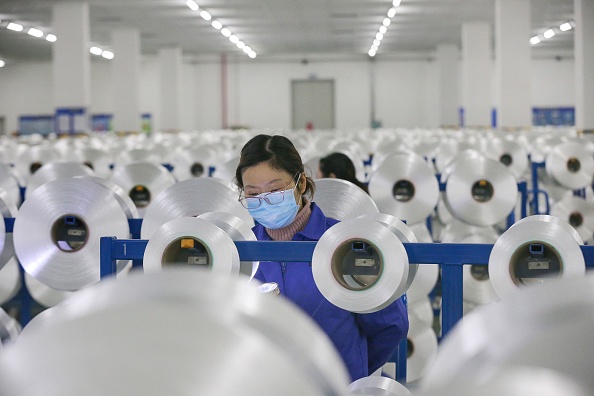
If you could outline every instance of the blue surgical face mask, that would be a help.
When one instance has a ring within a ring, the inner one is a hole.
[[[296,186],[292,189],[262,194],[255,197],[256,198],[266,196],[269,201],[279,203],[270,203],[263,199],[260,200],[260,206],[254,209],[248,208],[249,213],[255,220],[266,228],[271,229],[277,229],[282,228],[292,223],[298,213],[299,207],[296,202],[294,191]],[[282,198],[282,202],[278,202]]]

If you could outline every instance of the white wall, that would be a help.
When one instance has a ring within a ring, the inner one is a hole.
[[[336,90],[336,128],[341,129],[368,127],[370,120],[370,65],[367,60],[311,62],[305,65],[298,61],[278,61],[274,62],[238,60],[232,57],[228,60],[228,125],[243,125],[254,128],[291,128],[291,80],[313,78],[334,79]],[[386,127],[435,127],[438,121],[436,67],[435,61],[405,60],[379,60],[375,62],[376,117]],[[19,115],[52,114],[54,110],[52,101],[51,62],[10,64],[0,70],[0,116],[6,117],[6,130],[10,132],[17,129]],[[188,130],[220,129],[222,124],[221,67],[219,62],[202,62],[184,63],[183,108],[183,129]],[[533,59],[532,106],[574,106],[574,73],[573,60]],[[113,113],[113,101],[110,62],[102,60],[91,62],[91,113]],[[155,128],[159,129],[159,82],[158,63],[155,57],[144,57],[141,66],[141,111],[153,114]],[[459,103],[460,98],[451,98]]]
[[[533,61],[533,66],[531,92],[532,103],[533,107],[567,107],[575,105],[575,74],[574,61],[571,59],[563,59],[558,61],[553,59]]]

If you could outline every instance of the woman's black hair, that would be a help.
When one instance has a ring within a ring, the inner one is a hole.
[[[284,171],[294,176],[298,174],[303,174],[306,178],[306,189],[304,194],[308,195],[312,199],[315,191],[315,185],[313,181],[304,171],[304,166],[300,154],[289,139],[280,135],[269,135],[261,134],[254,137],[245,144],[242,149],[238,166],[236,170],[236,183],[239,188],[243,190],[243,171],[247,168],[266,162],[274,169]]]
[[[367,186],[356,178],[356,171],[352,160],[346,155],[339,152],[335,152],[324,157],[319,160],[319,167],[323,178],[329,177],[332,172],[336,178],[346,180],[358,186],[368,193],[368,189]]]

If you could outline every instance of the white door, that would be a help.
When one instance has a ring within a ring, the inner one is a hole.
[[[335,129],[334,118],[334,80],[292,80],[292,129]]]

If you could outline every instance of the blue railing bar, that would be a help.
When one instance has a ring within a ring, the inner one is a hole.
[[[487,264],[493,245],[489,244],[428,243],[403,243],[410,263],[429,264],[459,265],[466,264]],[[241,261],[276,261],[299,262],[311,262],[314,249],[317,243],[316,241],[291,241],[287,242],[275,241],[235,241]],[[108,257],[114,260],[131,260],[142,259],[148,240],[135,240],[119,239],[112,237],[102,237],[101,250],[107,249],[111,251]]]

